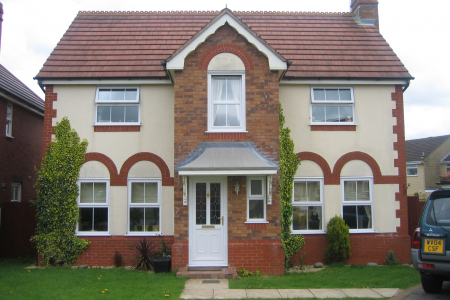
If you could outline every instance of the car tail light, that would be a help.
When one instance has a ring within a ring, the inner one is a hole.
[[[412,248],[415,249],[421,249],[421,229],[420,227],[416,229],[413,235],[412,244]]]

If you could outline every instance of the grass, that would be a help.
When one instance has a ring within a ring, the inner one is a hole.
[[[78,269],[60,268],[34,269],[28,270],[24,268],[31,264],[15,260],[2,260],[0,264],[0,299],[119,299],[178,299],[184,287],[185,279],[176,277],[176,273],[157,274],[140,271],[131,271],[123,268],[105,269]]]
[[[230,289],[270,289],[274,288],[281,289],[304,289],[327,288],[394,288],[407,289],[416,285],[420,284],[420,277],[419,272],[410,267],[402,266],[386,266],[370,267],[357,265],[359,266],[327,266],[324,270],[316,272],[300,273],[289,273],[284,276],[277,277],[275,276],[265,276],[241,278],[238,280],[229,280]]]

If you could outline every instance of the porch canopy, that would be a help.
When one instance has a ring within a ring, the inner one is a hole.
[[[279,168],[277,163],[263,155],[254,147],[253,143],[247,142],[236,142],[234,143],[200,143],[197,149],[186,159],[177,164],[176,169],[180,175],[265,175],[276,174]]]

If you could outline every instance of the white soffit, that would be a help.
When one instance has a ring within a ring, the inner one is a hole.
[[[290,80],[284,79],[280,81],[280,84],[291,85],[305,84],[326,85],[384,85],[406,85],[408,81],[404,80],[369,80],[347,79],[339,79],[335,80],[331,79],[327,80],[311,79],[296,79]]]
[[[245,28],[226,12],[222,17],[212,24],[180,52],[167,62],[166,68],[169,70],[182,70],[184,67],[184,61],[186,56],[193,51],[211,35],[215,33],[217,29],[227,23],[246,39],[268,58],[270,70],[287,70],[287,62],[283,61],[272,52],[267,46],[254,36]]]
[[[126,85],[149,84],[172,84],[171,80],[167,79],[160,79],[162,80],[154,79],[132,79],[128,80],[118,79],[117,80],[113,79],[85,79],[81,80],[44,80],[40,83],[43,85],[76,85],[83,84],[106,85]]]

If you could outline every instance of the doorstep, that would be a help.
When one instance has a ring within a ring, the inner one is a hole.
[[[236,268],[231,267],[215,268],[193,268],[183,267],[178,270],[176,277],[187,277],[190,279],[237,279],[237,273]]]

